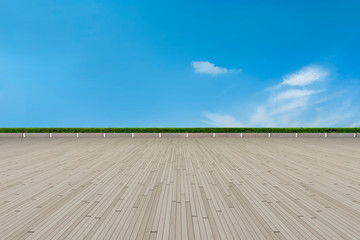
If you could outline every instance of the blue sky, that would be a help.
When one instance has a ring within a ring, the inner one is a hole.
[[[0,127],[236,127],[360,127],[360,26],[360,1],[279,1],[130,1],[58,0],[46,1],[0,0]]]

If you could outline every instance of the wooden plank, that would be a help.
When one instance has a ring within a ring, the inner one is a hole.
[[[222,138],[221,134],[217,137],[172,138],[170,134],[165,137],[141,138],[69,138],[0,138],[0,239],[7,239],[208,239],[357,239],[360,234],[358,222],[360,218],[360,138],[352,137],[305,138],[301,136],[297,138],[252,138],[245,134],[244,138]]]

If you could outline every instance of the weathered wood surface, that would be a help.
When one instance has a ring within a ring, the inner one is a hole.
[[[330,138],[316,139],[294,138],[290,139],[272,138],[99,138],[56,138],[48,139],[30,138],[18,139],[0,139],[0,239],[193,239],[360,239],[360,138]]]

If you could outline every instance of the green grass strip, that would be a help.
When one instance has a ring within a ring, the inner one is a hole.
[[[195,133],[203,133],[207,132],[214,133],[277,133],[332,133],[356,133],[360,132],[360,128],[0,128],[0,132],[5,133],[22,133],[26,132],[33,133],[74,133],[81,132],[85,133],[89,132],[94,133],[98,132],[103,133],[168,133],[176,133],[180,132]]]

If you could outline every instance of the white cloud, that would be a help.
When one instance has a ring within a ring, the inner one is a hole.
[[[351,87],[339,89],[328,83],[328,89],[324,89],[317,83],[328,79],[330,72],[327,68],[320,66],[310,65],[294,73],[288,75],[278,84],[265,90],[270,93],[263,102],[254,106],[254,111],[247,114],[248,119],[237,119],[236,116],[210,113],[204,116],[209,120],[204,122],[217,127],[229,126],[266,127],[346,127],[350,126],[354,127],[359,126],[360,112],[360,106],[350,99],[354,99],[359,95],[351,92],[356,92],[357,86],[353,90]]]
[[[329,75],[329,71],[326,69],[320,66],[315,65],[311,65],[306,67],[305,67],[294,73],[288,75],[284,77],[282,82],[281,85],[298,86],[302,86],[310,84],[317,81],[323,80]]]
[[[204,74],[216,75],[223,74],[231,72],[232,71],[225,68],[216,66],[214,64],[207,61],[193,61],[191,64],[195,72],[195,73]]]
[[[242,127],[243,125],[239,122],[232,116],[231,115],[227,115],[211,113],[204,113],[205,118],[206,118],[210,121],[202,121],[210,125],[217,127]]]
[[[308,124],[308,127],[353,127],[348,123],[349,119],[355,118],[356,112],[350,111],[352,112],[347,112],[340,110],[342,109],[337,109],[331,113],[326,114],[324,113],[317,116],[316,120]]]
[[[318,92],[314,90],[303,90],[295,89],[291,89],[277,94],[273,97],[272,96],[271,101],[275,102],[283,100],[287,100],[297,98],[302,98],[307,97],[316,93]]]
[[[280,92],[273,93],[264,103],[258,106],[249,123],[251,125],[267,127],[276,127],[281,126],[290,127],[294,127],[299,125],[299,119],[301,116],[313,103],[310,99],[314,94],[322,92],[312,89],[297,89],[289,88],[291,89],[286,89]],[[273,88],[272,92],[273,91],[277,91],[278,88]]]
[[[306,100],[298,100],[298,99],[288,103],[279,105],[280,106],[275,106],[271,104],[265,104],[258,107],[248,123],[248,125],[252,126],[261,127],[278,127],[282,126],[289,127],[294,127],[299,125],[299,117],[301,114],[303,109],[306,108],[307,103]]]
[[[269,113],[265,106],[258,106],[253,116],[251,117],[250,122],[249,124],[253,126],[271,126],[275,127],[275,123]]]
[[[299,122],[302,115],[314,104],[311,97],[318,91],[312,90],[301,90],[291,89],[285,91],[278,94],[273,97],[268,98],[266,102],[265,102],[259,106],[251,119],[250,124],[252,125],[266,127],[277,127],[281,126],[288,127],[292,127],[299,126]]]
[[[282,113],[290,112],[295,110],[299,111],[307,107],[309,103],[308,99],[306,98],[299,98],[281,105],[274,108],[271,115],[284,114]]]
[[[353,127],[355,119],[359,119],[359,109],[353,105],[352,100],[348,99],[347,100],[339,101],[339,99],[335,99],[335,101],[331,101],[330,104],[326,104],[324,111],[322,111],[316,116],[315,120],[308,124],[311,127],[321,127],[325,126],[338,127]],[[343,99],[344,95],[340,98]]]
[[[317,88],[317,84],[309,88],[305,89],[300,87],[326,79],[329,74],[329,70],[323,67],[315,65],[310,65],[294,73],[287,75],[280,84],[269,89],[273,93],[264,103],[259,106],[249,122],[252,125],[267,127],[274,127],[279,126],[290,127],[301,126],[305,124],[301,121],[305,118],[309,118],[309,110],[315,109],[324,97],[321,93],[325,91]]]

